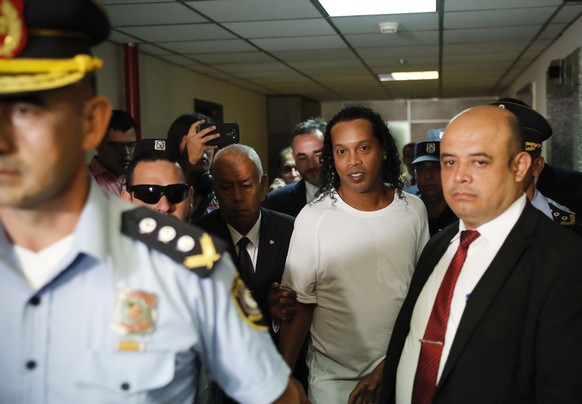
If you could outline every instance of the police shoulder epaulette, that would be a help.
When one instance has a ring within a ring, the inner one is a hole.
[[[551,202],[549,202],[549,206],[551,211],[554,222],[558,223],[561,225],[571,226],[575,226],[577,223],[576,217],[576,213],[570,211],[557,206]]]
[[[226,247],[225,243],[196,227],[178,220],[170,216],[164,215],[145,207],[139,207],[122,213],[122,233],[134,239],[140,240],[149,247],[166,255],[201,277],[205,277],[210,274],[215,264],[220,258]]]

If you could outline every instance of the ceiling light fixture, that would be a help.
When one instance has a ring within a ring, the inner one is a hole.
[[[360,0],[356,1],[350,0],[318,0],[321,5],[331,17],[365,15],[407,14],[412,13],[436,12],[436,0],[408,0],[404,1],[388,0],[381,1],[375,0]]]
[[[439,74],[438,71],[418,71],[414,72],[394,72],[387,74],[378,74],[379,81],[395,81],[418,80],[435,80],[439,78]]]

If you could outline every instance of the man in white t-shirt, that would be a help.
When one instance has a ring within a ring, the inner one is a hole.
[[[358,399],[371,403],[377,398],[385,353],[394,322],[406,293],[417,259],[428,238],[427,213],[419,198],[402,192],[397,148],[385,122],[371,109],[360,107],[348,107],[341,110],[329,123],[325,134],[322,155],[323,196],[304,208],[296,219],[283,279],[283,285],[297,291],[298,308],[295,317],[281,326],[280,349],[287,363],[294,367],[300,346],[309,332],[311,338],[307,359],[309,370],[309,398],[312,403],[344,403]]]

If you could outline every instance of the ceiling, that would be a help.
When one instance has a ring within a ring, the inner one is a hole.
[[[101,0],[109,14],[113,28],[110,39],[117,43],[137,43],[140,51],[203,74],[268,95],[298,94],[320,101],[336,101],[416,98],[486,96],[502,94],[504,89],[546,49],[582,12],[582,1],[542,0],[438,0],[438,12],[430,13],[330,18],[316,0],[200,0],[196,1],[152,0]],[[441,79],[432,81],[380,82],[375,75],[381,73],[438,69]],[[394,20],[400,24],[396,34],[381,34],[377,23]]]

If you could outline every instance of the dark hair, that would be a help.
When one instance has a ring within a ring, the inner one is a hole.
[[[113,110],[111,118],[109,124],[109,129],[125,132],[131,129],[136,129],[137,127],[136,123],[132,116],[128,113],[124,111],[120,110]]]
[[[331,131],[335,125],[341,122],[347,122],[359,119],[364,119],[371,123],[373,132],[379,143],[384,150],[386,157],[382,164],[382,175],[383,181],[391,186],[401,195],[403,183],[400,177],[400,161],[396,144],[390,132],[388,127],[379,114],[369,108],[358,106],[351,106],[342,108],[328,123],[325,133],[321,159],[321,163],[323,186],[323,192],[327,194],[331,193],[333,189],[339,189],[340,184],[338,174],[335,167],[333,156],[333,148],[331,136]]]
[[[129,164],[126,170],[125,181],[127,187],[133,186],[133,177],[136,166],[140,163],[144,162],[167,161],[173,164],[177,164],[184,182],[186,182],[185,175],[178,161],[170,156],[166,154],[160,153],[155,151],[152,151],[141,154],[138,159],[133,159]]]
[[[320,131],[322,134],[325,133],[326,127],[326,122],[322,118],[318,117],[312,117],[296,125],[290,137],[291,142],[297,135],[310,134],[316,131]]]
[[[173,121],[168,130],[167,135],[167,139],[171,139],[176,140],[179,144],[182,139],[188,132],[192,124],[200,120],[204,120],[210,124],[214,124],[214,121],[209,117],[201,113],[195,112],[181,115]]]

